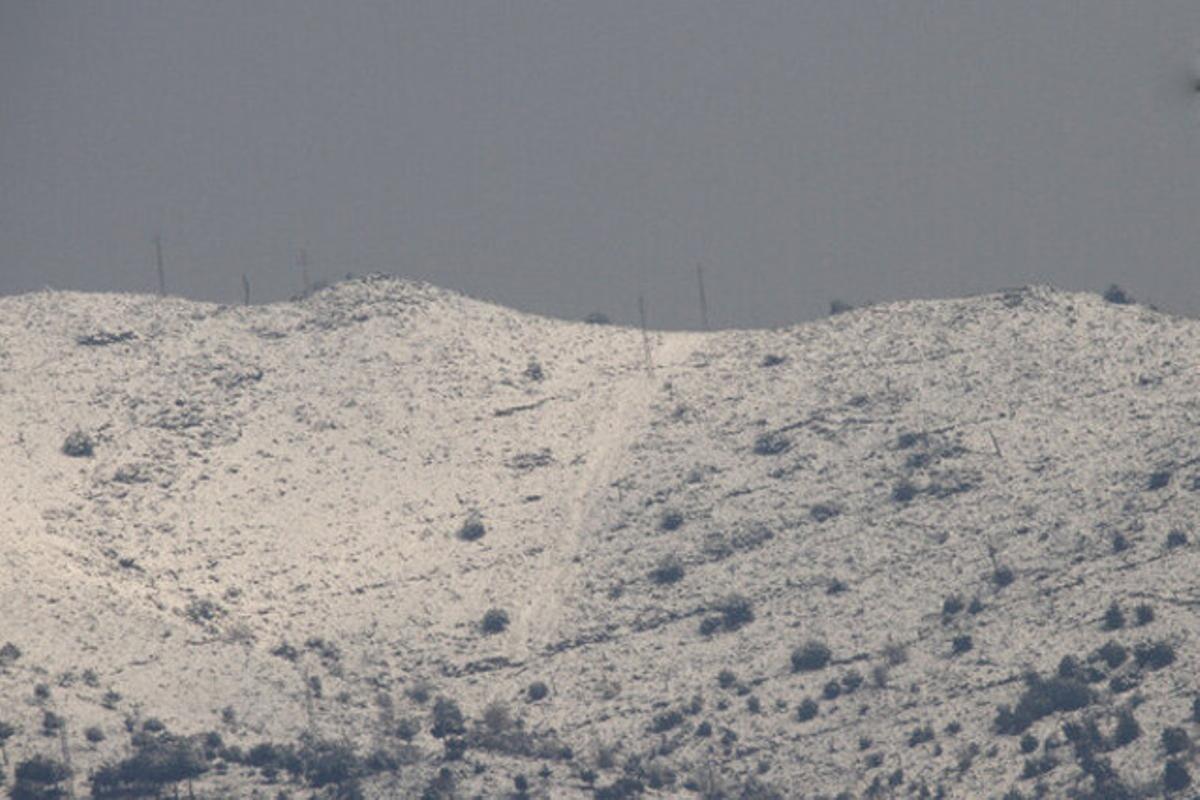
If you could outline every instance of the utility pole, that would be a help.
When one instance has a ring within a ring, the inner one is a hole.
[[[648,335],[644,299],[643,295],[638,295],[638,307],[643,341],[646,366],[648,373],[653,374],[653,365],[652,360],[651,347]]]
[[[165,297],[165,277],[164,264],[161,235],[156,235],[154,239],[157,276],[160,297]]]
[[[703,275],[703,269],[701,264],[697,264],[696,270],[698,283],[700,308],[702,327],[705,332],[709,330],[708,310]]]

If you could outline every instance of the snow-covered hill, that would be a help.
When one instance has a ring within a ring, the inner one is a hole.
[[[142,753],[190,752],[199,796],[352,795],[356,782],[367,796],[710,797],[908,796],[999,797],[1010,791],[1161,791],[1167,762],[1195,772],[1194,747],[1163,746],[1164,728],[1200,735],[1197,517],[1200,483],[1200,324],[1041,286],[955,301],[889,303],[782,330],[668,334],[641,331],[537,318],[416,283],[377,277],[340,284],[296,303],[236,308],[141,296],[49,292],[0,298],[0,646],[0,723],[10,723],[6,773],[38,754],[69,760],[78,797],[89,793],[88,775]],[[128,769],[112,791],[132,791]]]

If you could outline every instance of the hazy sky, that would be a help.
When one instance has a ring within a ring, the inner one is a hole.
[[[151,238],[163,235],[170,292],[235,303],[247,272],[257,300],[282,299],[301,288],[295,253],[306,246],[315,278],[387,270],[532,311],[573,318],[601,309],[620,322],[636,320],[636,296],[644,292],[654,326],[696,326],[695,266],[705,265],[713,322],[721,326],[778,325],[823,314],[834,296],[856,303],[901,297],[962,295],[1035,281],[1095,291],[1114,281],[1167,309],[1200,315],[1200,96],[1186,86],[1200,35],[1200,3],[1195,0],[823,0],[819,2],[333,2],[329,0],[0,0],[0,294],[43,288],[154,290]]]

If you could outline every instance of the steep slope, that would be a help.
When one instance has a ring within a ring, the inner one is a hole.
[[[346,742],[368,761],[341,754],[370,796],[417,796],[455,784],[464,796],[522,791],[534,796],[719,796],[921,794],[987,798],[1041,784],[1053,795],[1123,786],[1161,792],[1164,727],[1195,735],[1197,564],[1193,524],[1200,483],[1196,322],[1039,287],[962,300],[887,304],[784,330],[649,335],[650,365],[640,331],[535,318],[422,285],[380,277],[340,284],[297,303],[239,309],[144,297],[47,293],[0,299],[0,645],[0,719],[17,727],[6,748],[11,764],[41,753],[70,759],[82,795],[90,772],[130,755],[129,736],[153,717],[179,736],[211,731],[198,793],[268,796],[275,761],[239,755],[260,742],[301,743],[296,761],[278,760],[286,788],[351,782],[312,770],[314,742]],[[70,457],[63,443],[77,429],[92,454]],[[444,719],[449,699],[467,716],[462,733]],[[1111,602],[1125,610],[1126,626],[1104,630]],[[1191,746],[1170,760],[1194,768]]]

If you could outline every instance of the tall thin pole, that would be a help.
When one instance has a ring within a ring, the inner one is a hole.
[[[708,310],[703,275],[703,269],[701,264],[697,264],[697,275],[701,316],[702,327],[705,331],[709,330]]]
[[[165,276],[162,240],[160,235],[156,235],[154,239],[157,277],[160,297],[165,295]]]
[[[652,374],[653,372],[653,366],[650,343],[648,335],[645,309],[644,296],[638,295],[638,307],[644,348],[644,352],[647,371]]]

